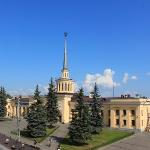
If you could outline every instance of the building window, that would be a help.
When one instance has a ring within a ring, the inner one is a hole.
[[[135,116],[135,110],[131,110],[131,115],[134,116]]]
[[[111,114],[109,109],[108,112],[109,118]]]
[[[119,114],[119,110],[116,110],[116,116],[119,116],[120,112]]]
[[[132,126],[135,126],[135,120],[132,120],[131,122]]]
[[[143,110],[141,110],[141,114],[143,117]]]
[[[116,119],[116,125],[119,125],[119,119]]]
[[[70,87],[68,83],[68,91],[70,91]]]
[[[123,125],[126,126],[127,125],[127,121],[125,120],[123,120]]]
[[[123,110],[123,115],[126,116],[127,112],[126,114],[126,110]]]

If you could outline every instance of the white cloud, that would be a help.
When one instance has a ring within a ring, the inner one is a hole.
[[[122,83],[123,82],[125,84],[130,80],[137,80],[138,79],[137,76],[133,75],[131,76],[127,73],[125,73],[123,79]]]
[[[92,91],[95,84],[95,83],[99,86],[101,86],[105,88],[112,88],[113,86],[115,87],[120,85],[120,84],[115,82],[114,80],[113,82],[113,77],[115,74],[115,72],[113,70],[109,69],[105,69],[103,73],[104,74],[98,74],[100,73],[94,74],[87,74],[84,81],[83,86],[85,89],[86,90],[89,92],[91,92]]]
[[[12,90],[8,91],[9,94],[13,96],[17,96],[20,95],[24,96],[29,95],[33,95],[34,93],[34,89],[20,89],[16,90]]]
[[[150,76],[150,72],[147,72],[146,75],[149,76]]]
[[[131,80],[137,80],[138,79],[137,76],[131,76]]]
[[[129,74],[127,73],[125,73],[123,79],[123,83],[127,84],[126,83],[128,82],[129,78]]]
[[[49,93],[48,92],[49,85],[47,85],[42,88],[43,91],[41,91],[45,94]]]
[[[75,84],[74,82],[75,92],[78,92],[80,87],[79,86],[76,82]]]

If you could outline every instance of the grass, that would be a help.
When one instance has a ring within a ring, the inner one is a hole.
[[[55,128],[47,128],[47,135],[43,137],[36,138],[37,142],[40,143],[50,136],[58,127],[53,127]]]
[[[12,119],[10,118],[0,117],[0,121],[12,121]]]
[[[113,143],[122,139],[129,136],[133,135],[133,132],[121,131],[118,130],[104,129],[101,133],[97,135],[93,135],[91,139],[91,140],[88,141],[88,144],[80,145],[74,145],[71,143],[70,143],[68,138],[64,139],[62,143],[61,144],[62,150],[94,150],[100,147]]]
[[[46,129],[47,133],[46,136],[42,137],[34,138],[32,138],[26,130],[22,130],[20,133],[22,137],[27,138],[33,141],[35,138],[37,142],[40,143],[50,136],[58,127],[54,127],[52,128],[48,128]],[[18,133],[16,131],[12,131],[11,133],[16,135]]]

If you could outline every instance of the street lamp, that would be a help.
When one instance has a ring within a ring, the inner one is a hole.
[[[19,98],[16,98],[17,102],[17,132],[18,140],[20,143],[20,101],[21,97],[17,97]]]

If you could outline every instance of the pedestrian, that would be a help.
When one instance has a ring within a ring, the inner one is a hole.
[[[52,137],[49,137],[48,144],[49,148],[51,145],[53,140]]]
[[[61,148],[59,144],[57,150],[61,150]]]
[[[34,146],[36,149],[37,142],[36,138],[35,140],[34,138]]]

